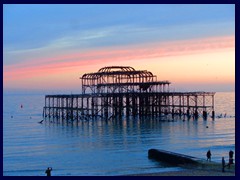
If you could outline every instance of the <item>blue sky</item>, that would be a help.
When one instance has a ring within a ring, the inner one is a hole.
[[[110,51],[114,50],[127,49],[137,46],[153,46],[155,44],[161,45],[166,47],[164,43],[180,41],[195,40],[210,38],[223,38],[235,35],[235,6],[226,4],[186,5],[165,5],[161,4],[141,5],[105,5],[101,4],[97,5],[87,5],[79,4],[75,5],[66,4],[62,5],[50,4],[52,5],[5,4],[3,7],[3,31],[4,57],[3,61],[5,72],[9,73],[5,77],[9,76],[13,70],[22,66],[27,67],[30,63],[32,68],[35,63],[37,68],[40,66],[53,64],[53,61],[45,60],[51,58],[55,59],[54,63],[69,62],[73,61],[73,58],[61,58],[72,56],[72,54],[89,52],[94,51],[93,55],[99,50]],[[81,60],[78,55],[79,61],[86,61],[86,59]],[[91,71],[96,71],[94,66]],[[14,87],[8,85],[5,87]]]
[[[234,5],[154,5],[156,4],[148,5],[53,5],[4,5],[4,48],[13,50],[28,49],[43,47],[57,39],[81,33],[83,34],[88,32],[94,34],[99,30],[99,35],[92,39],[100,39],[100,43],[92,42],[90,46],[101,46],[99,45],[111,46],[117,44],[126,44],[157,40],[173,40],[178,39],[218,35],[232,34],[235,30],[230,26],[234,26]],[[108,38],[104,38],[104,32],[121,37]],[[183,30],[179,28],[179,32],[171,27],[183,26]],[[152,36],[143,37],[148,31],[152,32]],[[171,29],[170,32],[167,28]]]

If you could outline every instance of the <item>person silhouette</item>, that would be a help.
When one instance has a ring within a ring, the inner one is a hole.
[[[222,172],[225,172],[225,161],[223,156],[222,159]]]
[[[51,176],[52,167],[51,169],[49,166],[45,172],[47,175],[47,176]]]
[[[207,162],[208,160],[211,161],[211,152],[212,151],[208,150],[206,155],[207,157]]]
[[[230,168],[230,165],[233,164],[233,155],[234,153],[231,149],[229,152],[229,159],[228,168]]]

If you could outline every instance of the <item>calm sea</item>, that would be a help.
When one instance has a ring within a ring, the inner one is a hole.
[[[160,121],[156,119],[150,119],[138,120],[140,119],[101,121],[83,121],[77,125],[47,123],[39,124],[38,122],[42,120],[42,108],[44,104],[44,95],[24,95],[4,94],[3,105],[3,175],[8,176],[30,176],[34,175],[41,176],[45,176],[45,171],[48,166],[53,168],[52,175],[58,176],[89,175],[116,175],[157,172],[177,170],[181,169],[157,162],[148,158],[148,150],[152,148],[162,149],[194,156],[205,159],[207,150],[211,149],[213,161],[220,162],[222,156],[228,158],[228,153],[231,148],[235,153],[235,93],[216,93],[215,98],[215,106],[216,116],[227,113],[227,118],[217,118],[213,121],[210,117],[207,121],[201,119],[195,120],[190,119],[185,121],[178,119],[172,122]]]

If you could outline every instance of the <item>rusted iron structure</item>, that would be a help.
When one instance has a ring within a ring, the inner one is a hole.
[[[132,117],[157,116],[166,116],[170,115],[173,117],[176,115],[190,118],[192,117],[197,118],[201,115],[206,120],[209,113],[214,119],[214,92],[169,92],[170,81],[158,81],[156,76],[146,70],[135,70],[134,68],[127,66],[111,66],[101,68],[98,72],[85,74],[80,78],[82,82],[82,94],[60,95],[45,95],[45,105],[43,109],[43,116],[51,118],[71,120],[80,120],[94,118],[108,119],[115,118]]]

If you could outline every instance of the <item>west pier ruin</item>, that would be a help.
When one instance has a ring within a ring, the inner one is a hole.
[[[143,117],[148,116],[157,117],[168,116],[173,117],[178,116],[190,119],[191,118],[196,119],[201,116],[204,120],[209,116],[213,119],[215,115],[214,108],[214,98],[215,92],[171,92],[169,87],[171,83],[168,81],[158,81],[157,76],[146,70],[136,70],[132,67],[128,66],[110,66],[108,67],[104,67],[93,73],[87,73],[83,75],[80,78],[82,86],[82,94],[69,94],[47,95],[45,97],[45,105],[43,109],[43,117],[59,120],[76,121],[95,119],[103,119],[108,120],[114,118]]]

